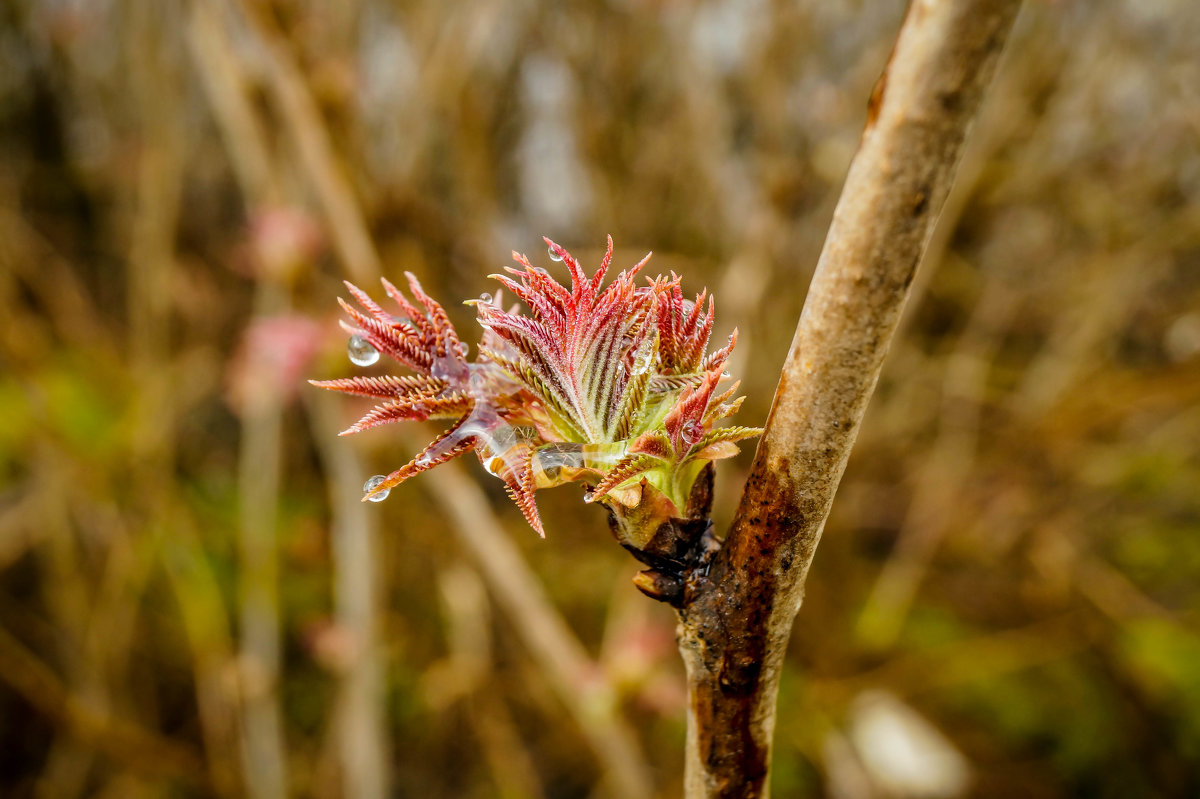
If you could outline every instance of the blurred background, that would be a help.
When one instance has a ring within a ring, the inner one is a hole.
[[[610,232],[622,267],[654,249],[651,269],[680,271],[692,292],[706,285],[718,295],[718,336],[741,329],[732,367],[749,397],[737,423],[762,423],[877,78],[905,13],[903,2],[677,0],[410,2],[403,0],[4,0],[0,5],[0,789],[2,797],[615,797],[680,796],[685,695],[670,609],[641,597],[628,582],[637,569],[573,486],[538,494],[549,537],[542,542],[474,459],[420,476],[377,505],[358,502],[365,478],[403,465],[432,431],[394,427],[336,439],[364,405],[302,382],[352,374],[334,303],[347,277],[375,291],[377,276],[415,272],[472,341],[473,315],[458,301],[484,293],[513,248],[551,269],[540,235],[553,236],[594,269]],[[1032,0],[1026,4],[920,275],[817,554],[786,665],[776,737],[776,797],[1179,797],[1200,795],[1200,12],[1187,0]],[[751,453],[718,468],[718,529],[728,523]]]

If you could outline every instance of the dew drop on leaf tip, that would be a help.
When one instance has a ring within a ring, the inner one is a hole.
[[[386,475],[376,475],[369,478],[364,484],[363,488],[364,494],[370,493],[375,488],[386,480]],[[380,502],[387,498],[391,489],[385,489],[372,496],[368,497],[368,500],[374,502]]]
[[[563,262],[563,257],[558,254],[553,247],[548,247],[548,251],[549,257],[552,261],[559,262]]]
[[[361,336],[356,334],[351,336],[347,345],[347,351],[349,359],[353,364],[362,367],[370,366],[378,362],[380,355],[379,351],[369,342]]]

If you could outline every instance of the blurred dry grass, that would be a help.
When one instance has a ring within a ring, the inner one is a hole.
[[[683,693],[669,614],[631,591],[632,562],[611,542],[600,514],[567,488],[539,497],[550,538],[539,542],[480,469],[413,481],[377,507],[356,502],[363,478],[399,466],[414,446],[400,431],[330,440],[355,407],[310,396],[301,378],[348,372],[333,313],[340,279],[411,270],[443,301],[478,295],[513,247],[539,257],[544,232],[593,263],[608,231],[624,265],[653,248],[655,264],[717,291],[721,336],[736,324],[743,334],[733,367],[750,396],[741,418],[763,418],[866,106],[904,10],[899,3],[543,3],[10,1],[0,6],[0,777],[0,794],[13,797],[300,796],[674,796],[680,791]],[[778,733],[775,795],[883,796],[854,729],[862,697],[882,688],[930,720],[970,763],[974,796],[1193,796],[1200,792],[1200,71],[1200,14],[1185,0],[1100,4],[1067,0],[1029,3],[969,152],[863,430],[812,573],[785,677]],[[719,472],[718,515],[731,512],[745,460]],[[466,308],[450,307],[460,330],[473,326]]]

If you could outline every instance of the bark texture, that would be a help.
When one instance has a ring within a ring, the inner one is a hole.
[[[948,193],[968,129],[975,116],[1017,12],[1020,0],[913,0],[891,57],[870,98],[866,128],[833,218],[737,514],[726,540],[680,609],[680,646],[688,670],[690,695],[686,787],[687,797],[766,797],[780,667],[812,557],[923,252]]]

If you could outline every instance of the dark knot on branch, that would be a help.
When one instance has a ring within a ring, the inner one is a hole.
[[[634,584],[645,595],[679,609],[688,606],[707,584],[709,568],[721,544],[713,532],[713,523],[710,517],[713,491],[713,470],[711,462],[698,476],[688,500],[684,518],[671,518],[660,524],[644,546],[639,548],[629,542],[631,537],[622,535],[620,528],[627,521],[610,512],[609,523],[614,535],[637,560],[649,567],[635,575]]]
[[[686,607],[707,584],[709,567],[721,544],[714,534],[712,519],[673,519],[662,524],[646,548],[638,550],[625,544],[625,547],[635,558],[649,567],[635,575],[634,584],[645,595],[679,609]]]

